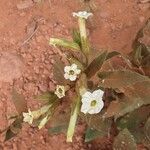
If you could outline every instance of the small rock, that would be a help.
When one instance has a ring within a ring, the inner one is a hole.
[[[110,16],[108,12],[101,12],[100,15],[100,17],[105,19],[109,17]]]
[[[140,17],[139,18],[140,22],[143,23],[145,19],[146,18],[142,16]]]
[[[22,61],[19,57],[18,55],[13,54],[6,52],[4,52],[0,58],[0,81],[6,82],[10,82],[14,79],[15,79],[19,78],[22,74],[22,73],[24,67],[22,66],[24,66]]]
[[[31,0],[26,0],[24,1],[20,1],[17,5],[18,10],[20,10],[28,8],[32,6],[33,6],[33,1]]]

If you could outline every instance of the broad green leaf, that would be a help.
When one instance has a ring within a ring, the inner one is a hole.
[[[64,64],[60,59],[60,58],[56,56],[54,59],[55,62],[53,66],[53,74],[55,81],[56,79],[57,84],[64,85],[66,85],[68,82],[69,81],[64,78],[64,69],[65,65]]]
[[[111,128],[112,123],[112,119],[107,118],[107,119],[102,116],[103,115],[98,114],[94,115],[88,115],[90,114],[81,116],[86,122],[89,127],[90,128],[98,130],[103,136],[108,135],[109,132]]]
[[[113,150],[137,150],[137,148],[133,135],[127,130],[129,129],[125,129],[121,131],[117,136],[114,141],[113,146]]]
[[[132,112],[127,114],[119,119],[118,119],[116,123],[119,130],[121,130],[125,128],[126,128],[133,134],[135,138],[137,143],[141,143],[146,137],[144,133],[143,124],[145,124],[145,123],[147,119],[150,114],[150,105],[146,105],[146,106],[141,107]]]
[[[145,125],[145,133],[146,137],[149,142],[150,143],[150,117],[149,117]],[[149,143],[149,147],[150,145]]]
[[[144,70],[145,75],[149,77],[150,79],[150,64],[149,62],[149,66],[146,66],[142,67],[143,72]],[[149,59],[150,61],[150,58]]]
[[[18,92],[14,89],[13,88],[12,95],[12,100],[18,113],[21,114],[23,112],[27,111],[27,104],[25,98],[24,99],[23,95],[16,93]]]
[[[150,80],[146,80],[148,81],[144,81],[142,82],[136,83],[130,87],[129,86],[124,88],[124,92],[126,96],[130,97],[132,99],[138,99],[144,102],[142,103],[145,105],[150,104]]]
[[[55,134],[66,133],[67,129],[67,125],[60,125],[58,126],[52,127],[48,129],[48,133],[51,135]]]
[[[5,141],[6,141],[12,138],[18,134],[22,126],[22,117],[17,117],[19,118],[15,118],[17,119],[7,128],[5,136]]]
[[[51,38],[49,43],[50,45],[59,46],[66,48],[70,50],[72,50],[76,52],[79,52],[80,50],[80,46],[76,43],[75,42],[64,39]]]
[[[118,55],[122,54],[116,51],[111,51],[113,52],[109,52],[106,58],[106,60]]]
[[[16,137],[16,134],[12,132],[10,128],[6,131],[5,137],[5,141],[7,141],[14,137],[15,135]]]
[[[146,56],[148,58],[150,55],[149,44],[150,46],[149,42],[150,30],[150,20],[149,18],[145,25],[141,28],[137,34],[137,35],[134,41],[132,46],[133,48],[133,50],[129,55],[133,63],[134,64],[139,66],[139,64],[143,64],[141,65],[144,66],[148,64],[149,64],[150,60],[148,59],[145,60]]]
[[[144,81],[148,81],[149,83],[150,79],[149,78],[138,73],[127,70],[117,70],[113,71],[101,72],[97,75],[102,79],[104,80],[102,81],[104,82],[100,83],[100,86],[107,88],[119,89],[127,86],[130,86],[136,83],[140,83]]]
[[[52,103],[56,101],[57,97],[53,92],[46,92],[42,93],[42,94],[35,97],[36,99],[44,103],[44,104],[49,103],[51,104]]]
[[[51,128],[55,128],[56,126],[56,128],[60,126],[66,126],[67,125],[68,127],[68,123],[70,119],[70,115],[71,111],[70,107],[67,105],[62,105],[60,106],[59,107],[59,108],[55,110],[55,111],[52,117],[51,118],[51,122],[50,126]]]
[[[127,113],[134,111],[136,109],[140,108],[141,106],[150,104],[150,82],[146,81],[138,83],[137,83],[133,85],[130,87],[128,86],[123,88],[123,89],[125,96],[117,100],[119,101],[112,101],[108,107],[106,112],[105,115],[106,118],[109,117],[115,116],[115,120],[116,119],[126,114]]]
[[[132,99],[134,98],[130,98],[125,96],[121,99],[116,101],[112,101],[108,107],[107,110],[104,115],[105,118],[113,117],[114,115],[115,120],[122,116],[123,116],[128,113],[131,112],[140,107],[145,104],[144,103],[141,99],[136,98]]]
[[[132,46],[133,48],[133,50],[135,50],[140,46],[142,46],[142,53],[144,53],[144,55],[147,50],[147,48],[145,48],[149,45],[148,44],[144,44],[140,41],[138,41],[142,39],[140,38],[143,38],[147,33],[147,35],[150,34],[150,20],[149,18],[145,25],[141,28],[137,34],[137,35],[134,41]]]
[[[105,51],[102,53],[92,61],[85,71],[85,73],[86,73],[88,78],[90,78],[96,74],[96,72],[98,72],[102,66],[104,62],[105,61],[108,54],[107,51]]]
[[[104,136],[100,134],[102,133],[98,131],[98,130],[90,128],[87,128],[85,135],[85,142],[89,142],[95,139],[100,136]]]

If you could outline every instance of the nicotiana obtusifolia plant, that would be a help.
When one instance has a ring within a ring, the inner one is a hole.
[[[40,109],[34,111],[28,110],[23,97],[13,90],[13,101],[19,114],[10,118],[13,119],[12,123],[6,130],[6,141],[15,135],[16,135],[21,127],[22,122],[26,122],[35,127],[42,128],[50,121],[50,127],[47,131],[51,134],[66,133],[66,137],[67,142],[72,142],[77,122],[81,120],[87,124],[87,129],[85,135],[85,142],[88,142],[98,137],[113,137],[113,149],[136,150],[137,148],[137,144],[143,144],[145,147],[150,148],[150,74],[150,43],[147,42],[150,34],[150,21],[148,20],[144,27],[139,31],[133,43],[133,51],[127,55],[115,51],[111,52],[104,50],[95,50],[90,44],[87,36],[86,27],[86,20],[94,14],[84,11],[73,13],[73,16],[78,19],[79,29],[74,29],[72,35],[72,40],[54,38],[50,38],[50,46],[59,47],[59,49],[62,53],[63,59],[58,56],[54,56],[53,74],[57,85],[55,91],[49,91],[35,97],[44,104]],[[115,130],[114,134],[110,131]]]

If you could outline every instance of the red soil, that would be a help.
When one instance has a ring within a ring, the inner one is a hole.
[[[32,109],[38,108],[39,104],[31,98],[33,95],[37,95],[43,91],[54,89],[54,83],[52,79],[52,58],[54,54],[59,54],[58,50],[49,46],[48,42],[50,37],[63,37],[70,38],[70,32],[73,27],[77,26],[76,20],[72,16],[72,11],[84,10],[86,7],[81,0],[41,0],[41,2],[35,2],[38,0],[28,0],[24,6],[20,4],[21,0],[1,0],[0,3],[0,130],[2,130],[9,125],[7,118],[16,112],[13,104],[11,100],[11,91],[13,87],[19,92],[25,95],[28,105]],[[94,4],[93,11],[94,16],[88,21],[88,29],[91,42],[95,47],[100,48],[119,51],[125,53],[131,52],[131,45],[137,32],[143,25],[150,15],[150,3],[138,3],[140,0],[91,0],[91,5]],[[65,135],[49,136],[46,129],[38,130],[28,126],[27,124],[24,124],[21,132],[13,139],[7,142],[3,142],[4,137],[0,134],[0,150],[100,150],[104,149],[108,150],[109,146],[107,140],[96,145],[94,143],[88,144],[84,144],[83,139],[83,126],[79,124],[73,143],[71,144],[65,143]],[[35,33],[31,39],[27,40],[34,31]]]

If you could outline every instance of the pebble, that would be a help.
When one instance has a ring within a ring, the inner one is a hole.
[[[141,16],[140,15],[139,19],[142,24],[145,20],[145,17]]]

